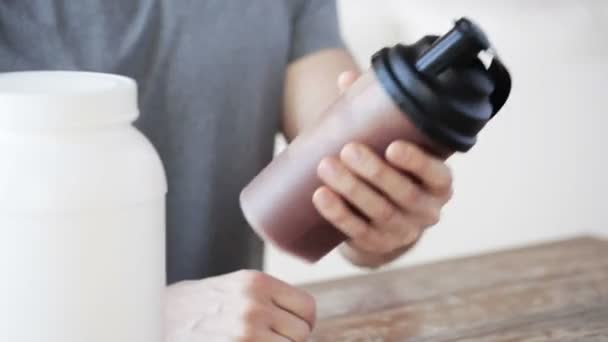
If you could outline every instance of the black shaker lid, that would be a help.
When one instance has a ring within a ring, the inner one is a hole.
[[[411,122],[431,138],[454,150],[463,152],[468,150],[475,144],[477,135],[485,125],[502,107],[509,95],[511,87],[511,78],[506,68],[496,56],[491,56],[492,60],[487,67],[480,58],[480,53],[490,49],[489,41],[483,32],[468,19],[463,18],[457,21],[453,29],[442,37],[427,36],[412,45],[398,45],[378,51],[372,58],[372,65],[379,81],[403,112],[409,115]]]

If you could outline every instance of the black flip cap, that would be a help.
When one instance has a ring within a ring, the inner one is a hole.
[[[505,102],[510,92],[511,84],[510,74],[496,56],[487,68],[478,57],[479,53],[490,48],[490,43],[483,31],[465,17],[456,22],[454,28],[442,37],[428,36],[409,46],[399,44],[393,47],[380,50],[372,58],[372,64],[378,79],[394,101],[416,126],[431,138],[451,149],[464,152],[470,149],[476,142],[476,136],[489,120],[495,115]]]
[[[469,60],[475,58],[479,52],[490,48],[490,44],[488,38],[479,28],[466,18],[461,18],[455,24],[454,28],[443,36],[436,40],[417,60],[414,67],[420,72],[431,77],[440,73],[446,68],[460,60]]]

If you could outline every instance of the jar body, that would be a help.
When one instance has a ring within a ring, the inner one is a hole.
[[[418,130],[393,102],[377,79],[373,70],[368,70],[331,106],[327,110],[316,125],[301,134],[260,173],[241,193],[241,206],[246,217],[254,230],[263,238],[287,252],[313,263],[318,260],[344,241],[346,237],[320,216],[312,202],[313,193],[322,184],[316,172],[319,162],[326,156],[337,156],[344,145],[354,141],[366,144],[382,156],[389,144],[395,140],[400,139],[413,142],[443,158],[447,158],[451,152],[428,138]]]
[[[160,159],[148,141],[127,122],[97,127],[37,129],[0,127],[0,268],[3,280],[0,284],[0,326],[2,340],[20,342],[102,342],[110,341],[123,342],[142,341],[161,342],[163,338],[163,296],[165,285],[165,205],[166,181]]]

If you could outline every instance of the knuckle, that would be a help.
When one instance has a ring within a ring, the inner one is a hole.
[[[315,298],[311,295],[305,292],[304,291],[303,300],[303,304],[305,308],[305,313],[307,314],[314,319],[314,318],[316,314],[316,302]]]
[[[385,253],[391,250],[390,241],[374,234],[374,232],[368,231],[359,241],[360,248],[366,252],[379,253]]]
[[[454,190],[452,186],[451,185],[446,193],[445,200],[446,202],[451,200],[453,198],[454,194]]]
[[[385,239],[383,240],[378,242],[377,247],[377,251],[381,253],[389,253],[393,251],[397,248],[398,241],[393,239]]]
[[[371,179],[378,181],[379,181],[385,178],[387,170],[386,171],[386,166],[374,158],[369,158],[365,165],[365,169],[367,170],[367,176]]]
[[[441,216],[441,210],[437,208],[436,208],[429,210],[429,213],[427,214],[428,218],[427,224],[433,226],[431,225],[435,225],[440,222]]]
[[[374,218],[376,221],[383,222],[387,222],[389,221],[396,215],[397,211],[395,207],[390,204],[386,201],[381,201],[380,203],[375,210],[374,214]]]
[[[410,246],[416,242],[419,238],[421,235],[421,230],[417,228],[413,228],[408,230],[407,234],[404,236],[403,241],[403,246],[398,246],[401,247],[406,246]]]
[[[302,322],[298,327],[294,329],[293,333],[291,335],[295,342],[302,342],[307,341],[311,333],[307,323]]]
[[[244,330],[246,330],[255,323],[260,321],[267,317],[268,317],[269,311],[265,306],[259,303],[255,302],[251,302],[243,306],[242,317],[242,321],[244,324]]]
[[[420,192],[414,184],[410,181],[408,181],[407,186],[405,186],[400,195],[400,199],[399,201],[402,206],[412,206],[418,202],[420,196]]]
[[[309,293],[304,290],[300,289],[299,292],[303,306],[310,309],[314,309],[316,302],[314,297]]]
[[[350,240],[354,242],[359,249],[367,249],[364,247],[370,244],[366,234],[365,232],[357,231],[358,232],[354,232],[349,236]]]
[[[379,252],[376,247],[375,245],[370,245],[368,242],[364,241],[357,240],[352,243],[352,246],[358,250],[369,253],[378,252]]]
[[[349,217],[349,213],[343,205],[335,204],[330,209],[328,213],[328,217],[333,223],[337,224],[341,224],[345,223],[348,219]]]
[[[350,247],[355,249],[358,250],[365,251],[369,251],[368,243],[364,237],[363,238],[363,234],[358,234],[355,236],[351,236],[347,243]]]
[[[251,292],[255,292],[260,289],[264,288],[268,282],[268,276],[262,272],[255,270],[243,270],[239,271],[241,279],[241,283],[246,291]]]
[[[315,316],[308,313],[304,313],[304,317],[307,319],[301,319],[293,322],[291,331],[290,336],[296,340],[294,341],[306,341],[312,332]],[[308,322],[308,317],[314,321]]]
[[[344,195],[350,198],[358,197],[359,193],[359,187],[356,181],[351,177],[345,177],[343,184],[343,191]]]
[[[425,174],[429,167],[429,159],[419,153],[412,153],[412,155],[409,159],[409,161],[410,167],[412,171],[418,174]]]
[[[361,244],[369,244],[370,238],[370,230],[371,229],[368,228],[364,229],[358,229],[352,232],[349,236],[350,239],[356,241]]]
[[[448,193],[450,192],[452,187],[453,181],[453,175],[450,169],[446,167],[446,172],[440,177],[436,180],[436,187]]]

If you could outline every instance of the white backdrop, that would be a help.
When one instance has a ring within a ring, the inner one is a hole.
[[[582,234],[608,234],[608,206],[604,197],[608,190],[608,165],[606,161],[608,144],[608,49],[608,1],[596,0],[474,1],[406,0],[341,0],[340,7],[343,34],[353,53],[362,66],[367,67],[369,56],[382,46],[399,42],[411,42],[428,33],[441,34],[450,28],[454,20],[464,15],[476,21],[488,34],[512,72],[514,85],[511,97],[507,105],[481,135],[477,146],[467,154],[454,157],[449,162],[455,173],[455,197],[445,210],[441,223],[429,230],[415,249],[390,267],[412,264]],[[266,265],[268,273],[291,282],[305,282],[364,272],[349,265],[334,253],[315,265],[308,265],[268,247]]]

